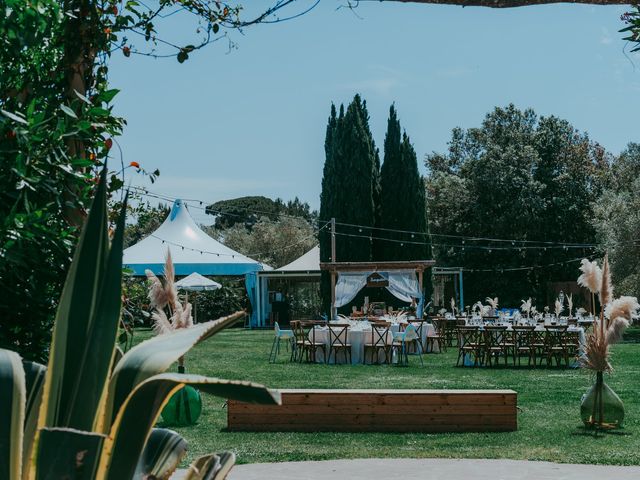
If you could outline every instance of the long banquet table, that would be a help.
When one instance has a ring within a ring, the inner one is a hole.
[[[368,364],[372,363],[370,353],[365,359],[365,344],[373,343],[373,335],[372,324],[366,321],[351,321],[347,330],[347,336],[346,343],[351,344],[351,364]],[[336,333],[343,328],[336,325],[344,325],[345,321],[330,322],[329,326],[318,326],[314,327],[315,342],[326,344],[327,355],[329,355],[330,339],[329,328],[333,328]],[[436,332],[434,326],[426,321],[422,322],[409,322],[419,330],[418,326],[422,325],[421,336],[421,344],[427,348],[427,338],[436,336]],[[398,323],[392,323],[389,327],[389,334],[386,340],[386,344],[391,346],[394,335],[402,331],[408,322],[400,322]],[[344,351],[330,355],[330,363],[347,363],[348,359]],[[316,353],[316,362],[321,363],[326,363],[322,350],[318,349]],[[439,352],[439,346],[437,340],[433,341],[433,352]],[[384,355],[379,351],[380,357],[379,361],[384,361]],[[395,354],[393,361],[395,363]]]

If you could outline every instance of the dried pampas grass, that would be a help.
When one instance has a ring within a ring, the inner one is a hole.
[[[479,311],[477,312],[482,312],[483,306],[481,302],[479,301],[472,305],[472,311],[474,312]]]
[[[569,317],[571,317],[573,308],[573,304],[572,293],[570,293],[567,297],[567,301],[568,311]]]
[[[497,310],[498,306],[498,297],[493,298],[489,297],[488,296],[485,300],[491,307],[492,309]]]
[[[556,317],[559,317],[562,312],[564,309],[562,302],[558,299],[555,300],[554,309]]]
[[[613,287],[611,282],[611,278],[608,257],[607,253],[604,258],[602,272],[602,283],[600,291],[600,299],[601,305],[608,305],[611,301],[613,294]]]
[[[599,293],[602,283],[602,271],[596,261],[591,262],[587,259],[582,259],[580,269],[583,273],[578,277],[577,284],[586,288],[592,293]]]
[[[145,271],[149,284],[149,290],[148,295],[151,305],[154,309],[152,316],[154,333],[158,335],[168,333],[181,328],[187,328],[193,325],[193,319],[191,314],[192,306],[185,300],[184,306],[180,301],[175,283],[175,270],[171,255],[169,248],[165,257],[164,274],[164,283],[150,270]]]
[[[527,316],[529,316],[531,312],[532,306],[532,300],[530,296],[527,301],[521,300],[522,303],[520,308],[522,312],[527,314]]]
[[[621,317],[630,322],[637,316],[640,305],[636,297],[626,296],[622,296],[619,298],[614,300],[606,306],[604,314],[608,319],[615,319]]]
[[[455,299],[452,297],[450,302],[451,308],[452,313],[456,313]]]
[[[600,333],[602,332],[599,320],[594,323],[593,330],[594,331],[587,336],[585,347],[585,354],[580,358],[581,365],[585,368],[598,372],[611,371],[611,365],[609,361],[609,344],[607,340],[607,336]]]
[[[610,322],[609,326],[606,331],[606,340],[609,345],[619,342],[622,338],[624,332],[629,325],[629,321],[622,317],[618,317]]]

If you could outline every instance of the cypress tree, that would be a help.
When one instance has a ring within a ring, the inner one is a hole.
[[[384,147],[384,162],[381,168],[381,187],[380,226],[389,229],[419,232],[414,234],[388,231],[380,231],[378,235],[396,241],[378,241],[376,251],[379,260],[393,261],[398,260],[419,260],[431,258],[431,247],[424,244],[430,242],[428,233],[424,182],[418,170],[416,153],[406,133],[401,134],[400,123],[394,106],[391,105]]]
[[[340,115],[336,118],[334,107],[329,120],[325,141],[325,153],[326,157],[323,175],[320,213],[321,221],[328,221],[333,217],[337,220],[336,261],[369,261],[372,257],[371,239],[372,231],[370,227],[376,223],[376,205],[374,199],[378,186],[379,161],[368,123],[368,114],[366,105],[357,94],[344,112],[341,105]],[[329,261],[331,249],[331,238],[328,226],[320,235],[320,249],[321,261]],[[328,311],[331,293],[328,275],[323,275],[321,290],[324,311]]]

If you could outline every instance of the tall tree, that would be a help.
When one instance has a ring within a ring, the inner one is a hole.
[[[520,110],[510,105],[489,113],[480,127],[466,130],[454,129],[447,155],[431,154],[426,161],[429,172],[427,187],[432,232],[453,237],[439,237],[436,258],[440,265],[465,267],[465,297],[474,301],[490,295],[501,295],[504,305],[517,305],[520,299],[529,296],[537,297],[539,307],[546,303],[547,282],[575,280],[576,264],[569,260],[593,253],[593,249],[567,248],[552,243],[594,244],[596,239],[591,220],[593,213],[592,202],[599,194],[606,177],[608,157],[602,148],[563,120],[553,117],[539,117],[531,110]],[[464,242],[455,236],[515,240],[510,242],[468,240]],[[516,271],[509,270],[520,267],[534,267]]]
[[[612,275],[618,294],[640,296],[640,243],[637,238],[640,230],[640,187],[640,143],[630,143],[624,151],[615,160],[612,165],[612,173],[610,183],[602,195],[596,202],[593,223],[603,249],[609,253]]]
[[[416,153],[406,133],[402,134],[395,107],[391,105],[384,145],[384,162],[381,169],[380,225],[385,229],[409,231],[418,233],[404,233],[387,230],[380,230],[376,236],[389,240],[377,240],[376,256],[380,260],[414,260],[431,258],[431,248],[429,244],[424,183],[418,169]]]
[[[325,141],[325,150],[326,158],[323,172],[320,213],[321,226],[326,224],[332,217],[337,221],[336,256],[336,261],[371,261],[371,243],[372,227],[376,222],[376,214],[374,198],[378,183],[376,153],[375,145],[369,128],[366,104],[357,94],[344,112],[342,105],[338,116],[333,106],[328,124]],[[321,261],[328,261],[331,256],[331,237],[326,226],[320,237]],[[321,288],[324,308],[328,311],[330,296],[328,276],[324,275]]]

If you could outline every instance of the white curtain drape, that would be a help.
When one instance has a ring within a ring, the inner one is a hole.
[[[408,272],[404,271],[400,272],[394,272],[392,271],[387,273],[389,284],[386,288],[390,292],[397,298],[406,302],[412,302],[412,298],[421,299],[422,293],[420,290],[418,281],[414,272]]]
[[[340,307],[349,303],[366,284],[369,273],[367,272],[346,272],[344,273],[339,273],[335,289],[335,306]]]

